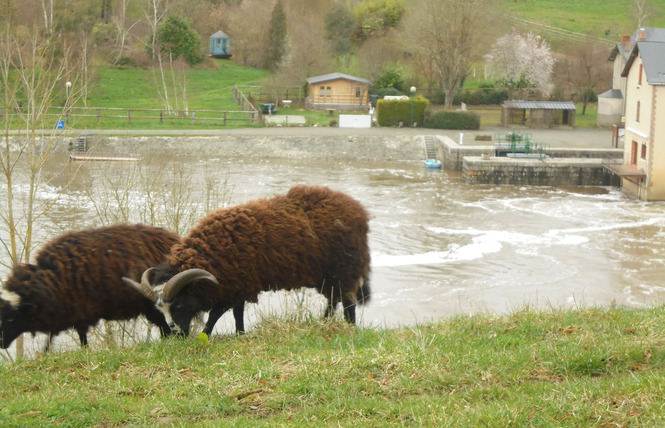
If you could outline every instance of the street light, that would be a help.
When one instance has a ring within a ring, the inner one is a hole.
[[[69,99],[70,91],[72,84],[70,81],[67,81],[65,85],[66,87],[66,104],[65,108],[66,116],[66,122],[68,122],[69,106]]]
[[[410,88],[411,96],[411,123],[410,125],[412,129],[414,125],[414,97],[416,92],[416,88],[415,86],[411,86]]]

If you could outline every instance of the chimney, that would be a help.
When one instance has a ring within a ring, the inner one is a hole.
[[[636,41],[644,41],[645,39],[645,28],[640,28],[639,33],[638,40]]]
[[[629,48],[631,44],[631,36],[626,34],[622,34],[624,35],[621,35],[621,43],[624,48]]]

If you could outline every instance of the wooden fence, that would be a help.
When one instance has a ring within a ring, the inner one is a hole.
[[[96,124],[100,124],[104,119],[125,119],[129,125],[134,120],[154,120],[162,124],[166,121],[178,121],[189,122],[193,125],[209,123],[215,123],[225,127],[231,122],[258,123],[260,114],[254,109],[239,111],[199,110],[185,110],[147,109],[99,107],[71,107],[67,109],[63,107],[52,107],[41,116],[67,121],[79,119],[93,120]],[[8,109],[0,108],[0,119],[23,116],[25,113],[16,109]]]
[[[305,95],[302,88],[296,87],[290,87],[268,88],[257,86],[240,85],[238,86],[234,86],[234,92],[238,91],[244,94],[248,100],[250,100],[255,103],[261,103],[266,104],[270,103],[281,106],[281,101],[286,100],[290,100],[295,105],[304,104]]]

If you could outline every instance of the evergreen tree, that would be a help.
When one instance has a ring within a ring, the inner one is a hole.
[[[191,65],[201,62],[203,59],[203,53],[200,35],[192,27],[189,21],[179,15],[170,15],[163,24],[159,26],[157,33],[162,52],[170,53],[174,59],[182,56]]]
[[[287,22],[285,12],[280,0],[277,0],[272,12],[266,41],[264,44],[264,51],[262,63],[262,67],[274,73],[278,68],[286,52],[287,32]]]

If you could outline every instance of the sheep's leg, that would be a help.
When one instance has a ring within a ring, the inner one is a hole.
[[[356,322],[356,317],[355,308],[356,304],[354,302],[348,301],[343,300],[344,314],[345,319],[349,322],[353,324],[357,323]]]
[[[48,333],[47,341],[43,349],[43,353],[46,353],[50,351],[50,348],[52,343],[53,337],[52,333]]]
[[[208,335],[211,335],[215,325],[221,316],[232,307],[224,305],[215,305],[208,314],[208,318],[203,332]],[[236,307],[233,307],[236,326],[236,331],[244,331],[244,327],[242,319],[242,313],[244,306],[244,301],[242,307],[241,305],[240,312],[240,319],[238,319],[238,315],[236,313]]]
[[[330,298],[326,298],[327,302],[327,306],[326,311],[324,315],[325,318],[329,318],[334,316],[335,314],[335,307],[337,302],[332,302],[334,301]]]
[[[160,333],[161,337],[164,337],[172,334],[172,330],[168,325],[162,313],[156,310],[154,311],[146,312],[145,315],[148,320],[149,321],[160,329]]]
[[[244,322],[244,310],[245,302],[243,302],[233,307],[233,313],[235,321],[236,327],[236,332],[240,334],[245,333]]]
[[[86,347],[88,346],[88,342],[87,335],[88,327],[86,326],[84,327],[76,327],[76,329],[78,333],[80,341],[82,347]]]

